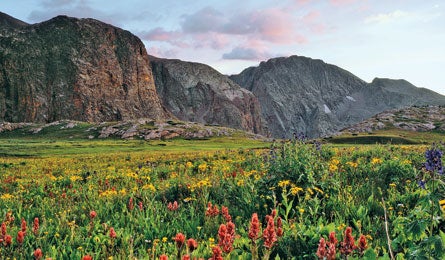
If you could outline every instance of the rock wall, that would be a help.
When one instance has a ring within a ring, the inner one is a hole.
[[[207,65],[196,63],[150,57],[153,72],[157,91],[165,107],[175,115],[180,120],[197,122],[207,124],[213,124],[235,128],[255,133],[263,133],[263,127],[258,99],[249,91],[245,90],[228,78]]]
[[[70,119],[84,121],[114,121],[144,117],[158,120],[173,117],[162,106],[157,95],[147,53],[141,40],[129,32],[93,19],[79,19],[62,16],[37,24],[29,25],[19,21],[9,19],[7,15],[0,13],[0,120],[15,122],[50,122],[62,119]]]

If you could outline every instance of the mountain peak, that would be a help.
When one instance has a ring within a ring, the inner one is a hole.
[[[9,15],[2,12],[0,12],[0,26],[5,26],[14,28],[18,28],[30,25],[26,23]]]

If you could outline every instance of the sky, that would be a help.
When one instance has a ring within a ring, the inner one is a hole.
[[[150,55],[166,58],[174,58],[208,64],[224,74],[237,74],[247,67],[256,66],[262,61],[276,57],[296,55],[319,59],[347,70],[370,83],[374,77],[382,78],[405,79],[418,87],[425,87],[445,95],[445,1],[441,0],[217,0],[196,0],[192,1],[178,0],[129,0],[121,1],[99,0],[0,0],[0,10],[16,18],[29,23],[37,23],[61,14],[81,18],[94,18],[130,31],[142,39]]]

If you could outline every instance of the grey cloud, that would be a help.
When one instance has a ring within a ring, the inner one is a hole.
[[[223,25],[225,21],[224,20],[223,14],[211,7],[206,7],[191,15],[184,15],[182,23],[182,30],[187,33],[203,33],[217,31],[219,27]]]
[[[231,60],[235,59],[240,60],[262,60],[270,58],[272,55],[266,52],[263,52],[252,48],[240,47],[234,47],[231,52],[223,54],[222,58],[225,59]]]

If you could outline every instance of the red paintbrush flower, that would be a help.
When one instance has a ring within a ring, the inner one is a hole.
[[[248,236],[252,241],[255,241],[258,237],[260,226],[260,225],[257,213],[253,213],[250,224]]]
[[[185,243],[185,239],[186,239],[185,235],[181,233],[177,233],[174,239],[175,243],[176,241],[176,245],[179,251],[180,250],[181,250]]]
[[[16,238],[16,239],[19,244],[22,244],[24,242],[25,232],[24,232],[20,230],[20,232],[19,230]]]
[[[316,254],[319,259],[323,259],[327,256],[326,245],[325,239],[322,237],[321,239],[320,237],[318,248]]]
[[[197,241],[191,238],[187,240],[187,246],[189,250],[190,254],[191,253],[198,247],[198,245]]]

